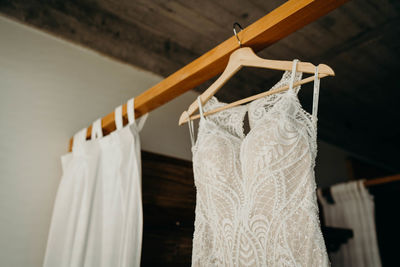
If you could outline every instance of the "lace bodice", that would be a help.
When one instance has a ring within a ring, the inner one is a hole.
[[[297,96],[298,87],[253,101],[247,105],[235,107],[206,117],[201,117],[197,141],[192,149],[194,173],[197,196],[194,239],[193,239],[192,266],[329,266],[325,245],[320,229],[315,191],[314,166],[316,151],[316,137],[315,118],[302,109]],[[292,76],[288,70],[274,88],[280,87],[301,79],[301,73]],[[213,97],[203,107],[204,111],[212,110],[225,104]],[[246,136],[243,132],[243,120],[247,111],[251,130]]]

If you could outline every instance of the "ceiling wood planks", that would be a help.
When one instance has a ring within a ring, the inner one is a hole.
[[[335,79],[325,79],[321,81],[321,88],[318,135],[320,139],[339,146],[370,162],[396,171],[400,170],[397,149],[400,145],[400,126],[393,121],[399,114],[396,101],[400,97],[399,84],[396,79],[400,60],[400,2],[385,0],[353,0],[314,22],[261,51],[259,55],[266,58],[290,60],[294,58],[315,63],[325,63],[333,67],[336,73]],[[104,54],[161,75],[167,76],[198,57],[232,35],[232,25],[236,20],[245,27],[285,2],[281,0],[265,1],[256,0],[246,1],[177,0],[167,1],[125,1],[103,0],[63,1],[15,0],[17,1],[0,1],[0,13],[63,38],[91,48]],[[217,95],[224,101],[232,101],[264,91],[280,79],[281,73],[262,70],[245,69],[236,75]],[[310,107],[312,99],[311,89],[305,86],[299,95],[306,109]],[[204,89],[204,85],[195,89],[200,91]]]

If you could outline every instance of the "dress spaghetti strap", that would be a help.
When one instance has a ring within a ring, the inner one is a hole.
[[[201,100],[199,95],[197,98],[199,110],[201,118],[202,119],[204,119],[203,110]]]
[[[312,120],[315,125],[316,125],[317,121],[318,103],[319,99],[319,94],[320,80],[318,70],[318,66],[316,66],[315,71],[314,79],[313,96],[312,117]]]
[[[299,61],[300,60],[297,59],[293,60],[293,61],[291,73],[291,76],[289,86],[289,91],[294,92],[294,90],[293,86],[296,74],[297,64]]]

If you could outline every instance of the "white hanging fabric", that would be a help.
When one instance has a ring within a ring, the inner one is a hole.
[[[378,247],[377,239],[374,216],[374,205],[373,196],[369,194],[364,185],[364,180],[338,184],[331,187],[331,191],[332,197],[335,203],[333,204],[328,203],[322,195],[321,189],[318,189],[318,197],[323,207],[324,218],[327,226],[345,228],[353,230],[353,238],[349,239],[347,243],[342,245],[337,252],[330,253],[331,259],[331,266],[341,266],[339,267],[354,266],[377,267],[381,266],[381,262]]]
[[[94,266],[103,267],[113,266],[130,267],[140,266],[143,219],[142,210],[141,181],[141,164],[139,132],[147,116],[143,116],[137,126],[134,119],[134,99],[128,100],[128,116],[129,126],[123,127],[122,108],[118,107],[115,111],[115,119],[117,130],[102,138],[101,123],[100,119],[93,123],[92,130],[92,140],[85,142],[86,129],[79,132],[74,138],[73,151],[62,158],[63,168],[63,175],[58,191],[51,224],[44,263],[45,267],[55,266],[68,267]]]

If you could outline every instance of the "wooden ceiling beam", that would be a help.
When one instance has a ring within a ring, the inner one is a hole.
[[[66,40],[81,45],[118,60],[149,71],[162,76],[166,76],[188,63],[198,56],[198,52],[192,50],[189,46],[178,41],[173,34],[168,37],[168,32],[161,33],[157,29],[141,24],[136,21],[128,21],[104,9],[95,2],[81,1],[13,0],[11,1],[0,1],[0,13],[8,17]]]

